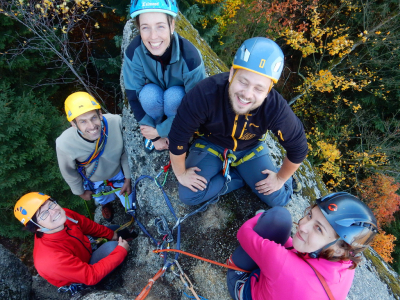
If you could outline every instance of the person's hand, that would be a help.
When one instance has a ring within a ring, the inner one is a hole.
[[[120,190],[119,195],[125,195],[126,192],[129,196],[132,193],[131,180],[130,178],[125,178],[124,183]]]
[[[263,174],[268,174],[267,178],[260,181],[255,184],[255,189],[260,193],[264,195],[269,195],[278,190],[281,189],[285,182],[285,181],[278,177],[277,173],[267,169],[261,172]]]
[[[88,190],[86,190],[83,194],[79,195],[81,198],[87,201],[89,201],[93,198],[92,197],[91,195],[94,193],[92,191]]]
[[[114,232],[114,234],[111,240],[112,241],[117,241],[118,240],[118,236],[117,232]]]
[[[193,168],[186,169],[186,171],[181,174],[176,176],[179,182],[184,186],[188,188],[194,192],[196,192],[199,190],[203,191],[206,187],[207,181],[204,177],[201,176],[196,173],[202,170],[197,167],[191,167]]]
[[[168,138],[161,138],[158,140],[153,142],[153,144],[156,150],[160,150],[159,151],[168,149],[169,147],[169,142]]]
[[[143,136],[147,139],[154,139],[158,137],[159,135],[156,129],[150,126],[144,125],[140,125],[140,129]]]
[[[121,238],[123,237],[119,237],[118,244],[118,246],[121,246],[127,250],[125,251],[129,251],[129,245],[127,241],[123,239]]]

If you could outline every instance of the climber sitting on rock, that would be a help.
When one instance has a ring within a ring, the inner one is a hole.
[[[35,237],[33,254],[34,264],[39,274],[50,283],[58,287],[67,286],[75,284],[95,285],[122,263],[129,249],[128,242],[121,237],[135,237],[127,231],[114,232],[120,226],[116,225],[111,229],[98,224],[75,212],[62,207],[51,197],[42,193],[32,192],[25,195],[18,200],[14,208],[14,215],[24,225],[28,231],[35,233]],[[103,238],[109,240],[96,250],[92,251],[91,243],[86,235]]]
[[[356,197],[344,192],[337,192],[316,200],[316,204],[306,209],[303,217],[297,224],[297,230],[293,238],[289,238],[292,227],[292,219],[290,214],[284,207],[275,207],[267,211],[262,211],[242,225],[237,234],[240,245],[228,260],[229,265],[238,267],[251,273],[228,270],[227,279],[228,289],[232,298],[240,300],[259,300],[290,299],[303,300],[316,299],[323,300],[327,299],[345,300],[350,289],[354,277],[355,269],[362,259],[361,253],[370,245],[377,232],[377,222],[370,209]]]
[[[129,195],[129,200],[132,201],[131,175],[122,134],[122,118],[118,115],[108,114],[102,115],[99,104],[92,96],[85,92],[77,92],[70,95],[65,102],[65,110],[67,118],[72,127],[65,130],[56,140],[56,148],[59,167],[63,177],[70,187],[73,194],[78,195],[88,202],[93,196],[96,202],[102,205],[102,216],[110,222],[114,214],[110,203],[117,195],[124,207],[126,203],[126,196]],[[115,194],[110,191],[120,188]]]
[[[290,200],[294,187],[299,188],[299,184],[292,184],[292,176],[306,156],[308,148],[303,126],[281,95],[271,87],[277,82],[283,69],[284,56],[279,46],[267,38],[257,37],[245,41],[236,54],[230,72],[218,74],[203,80],[184,96],[169,133],[171,162],[175,174],[179,182],[179,196],[181,201],[189,205],[198,204],[241,187],[247,183],[260,199],[270,206],[285,206]],[[265,142],[261,140],[267,129],[271,131],[287,151],[281,167],[277,168],[272,161],[269,150]],[[200,136],[191,146],[188,157],[185,161],[189,140],[197,129]]]
[[[205,67],[200,52],[192,43],[178,35],[175,31],[175,18],[178,13],[177,3],[173,0],[139,0],[132,2],[130,10],[131,16],[135,21],[139,34],[132,41],[125,51],[124,60],[122,69],[127,98],[134,116],[140,125],[141,132],[145,139],[145,152],[168,149],[168,136],[173,119],[184,95],[200,81],[205,78]]]

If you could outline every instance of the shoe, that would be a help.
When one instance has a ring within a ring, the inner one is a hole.
[[[144,145],[145,149],[146,152],[149,153],[153,150],[154,150],[154,145],[152,141],[148,139],[145,139]]]
[[[102,215],[104,219],[108,222],[111,222],[113,218],[113,211],[111,203],[106,203],[108,204],[102,205]]]
[[[292,177],[293,178],[292,183],[293,193],[296,194],[300,193],[301,189],[302,189],[302,185],[297,176],[297,175],[294,174]]]
[[[122,230],[117,232],[118,237],[123,237],[121,238],[129,242],[136,238],[138,235],[138,233],[133,230],[130,231],[126,228]]]

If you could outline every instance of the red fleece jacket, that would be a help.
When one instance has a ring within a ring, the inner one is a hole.
[[[89,263],[92,253],[90,242],[86,235],[97,237],[102,237],[111,240],[115,232],[102,225],[98,224],[79,214],[68,209],[64,209],[67,216],[77,221],[77,224],[67,219],[64,230],[51,234],[44,234],[42,238],[35,237],[33,254],[34,260],[34,264],[39,274],[50,283],[58,287],[75,283],[82,283],[88,285],[95,285],[121,263],[127,255],[125,248],[118,246],[106,257],[95,264],[91,265]]]

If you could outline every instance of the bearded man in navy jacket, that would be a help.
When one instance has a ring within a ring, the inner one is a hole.
[[[261,200],[270,206],[284,206],[290,201],[293,191],[292,176],[306,156],[308,148],[303,126],[282,96],[271,87],[277,82],[283,69],[284,56],[279,46],[267,38],[257,37],[245,41],[237,52],[230,72],[218,74],[201,81],[184,97],[173,122],[169,137],[169,147],[172,166],[179,183],[179,196],[181,201],[189,205],[196,205],[241,187],[246,183]],[[286,151],[286,155],[280,168],[276,167],[271,159],[268,147],[262,139],[267,130],[272,131]],[[189,147],[189,140],[197,129],[200,136],[190,147],[188,157],[185,162],[185,155]],[[230,162],[230,167],[225,166]]]

